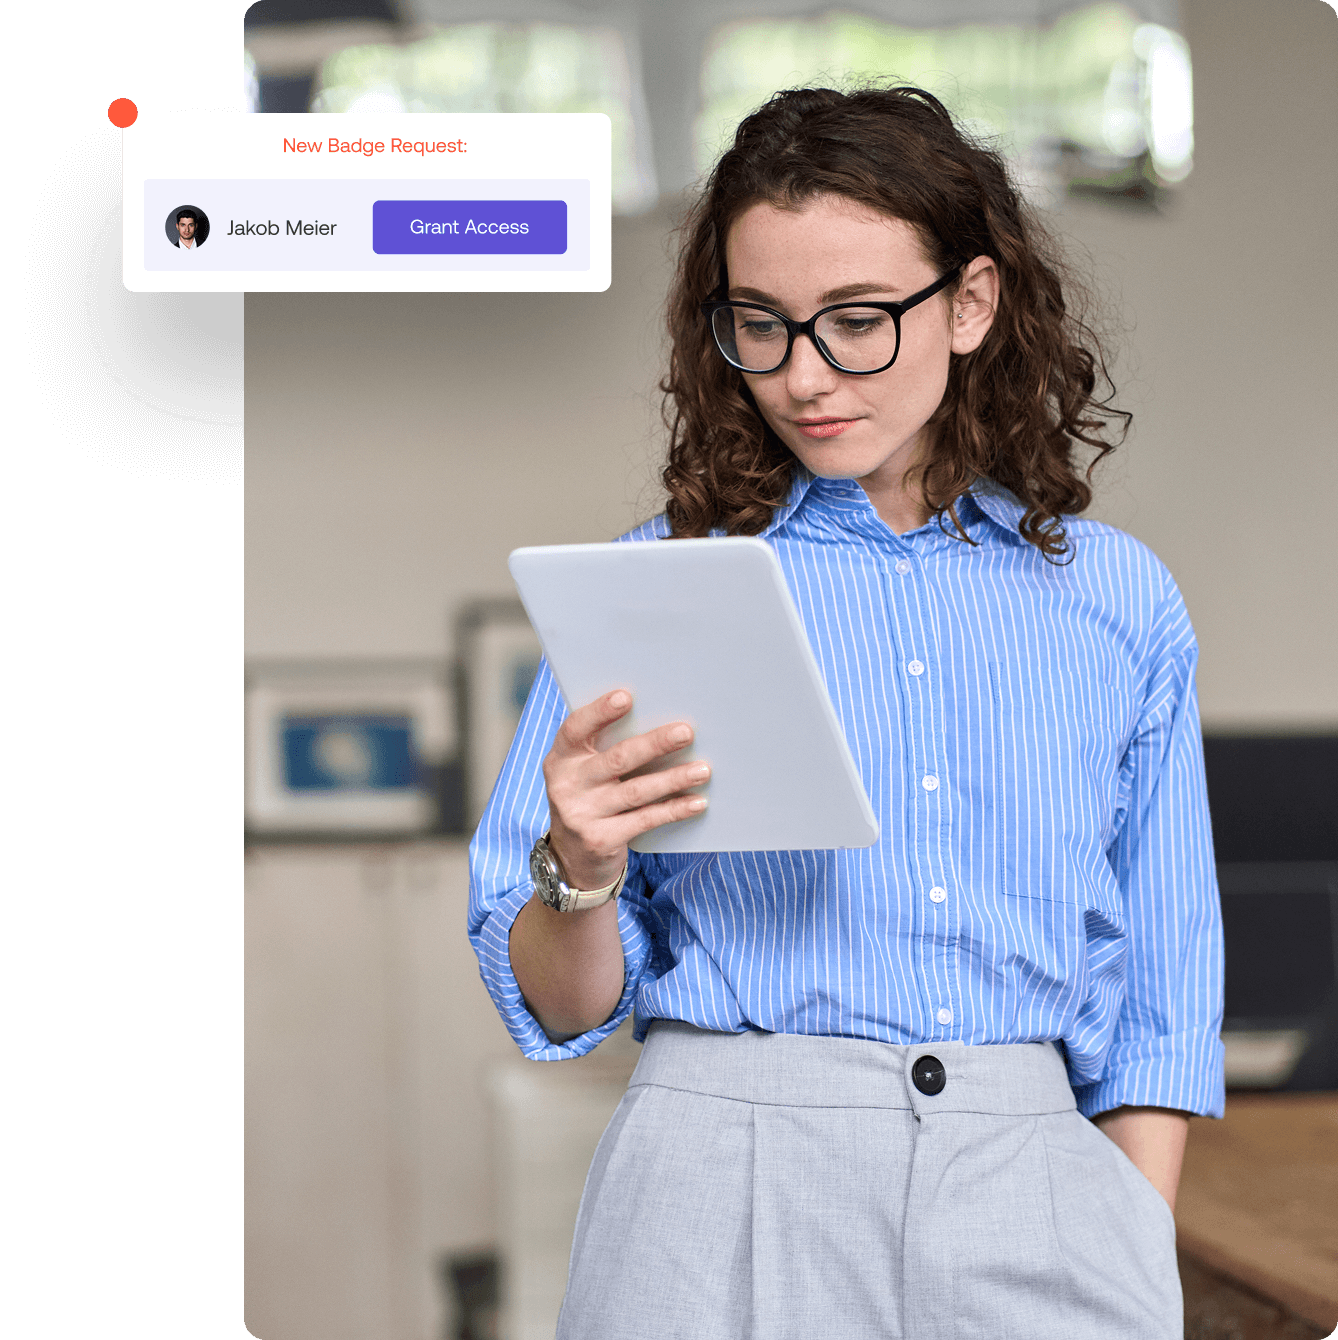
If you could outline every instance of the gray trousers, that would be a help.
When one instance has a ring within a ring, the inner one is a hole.
[[[722,1034],[664,1021],[654,1023],[628,1090],[596,1150],[578,1216],[558,1340],[946,1340],[964,1337],[1015,1340],[1182,1340],[1183,1326],[1173,1218],[1161,1196],[1113,1143],[1077,1112],[1062,1059],[1052,1044],[894,1046],[864,1040],[761,1033]],[[940,1092],[926,1095],[915,1086],[911,1070],[926,1054],[938,1058],[947,1076]]]

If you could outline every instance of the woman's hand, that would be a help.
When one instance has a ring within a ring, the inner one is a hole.
[[[1190,1113],[1161,1108],[1122,1106],[1100,1114],[1093,1119],[1095,1125],[1117,1145],[1160,1193],[1174,1212],[1189,1123]]]
[[[710,765],[696,760],[644,775],[630,776],[645,766],[692,743],[693,729],[683,722],[663,726],[600,750],[595,742],[606,728],[626,715],[633,701],[625,690],[616,690],[575,711],[565,720],[543,765],[551,818],[549,845],[572,889],[597,889],[613,883],[625,865],[629,840],[660,825],[684,819],[707,808],[704,796],[681,793],[708,780]]]

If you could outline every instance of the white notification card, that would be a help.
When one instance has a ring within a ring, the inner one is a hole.
[[[124,133],[123,278],[131,291],[604,291],[610,284],[611,122],[601,113],[185,114],[143,113]]]
[[[638,852],[777,850],[867,847],[877,840],[878,824],[776,557],[766,542],[751,537],[524,548],[512,552],[508,565],[559,686],[572,709],[620,686],[633,693],[633,710],[606,733],[604,745],[674,721],[688,721],[696,731],[694,744],[663,761],[666,766],[700,756],[712,764],[708,809],[700,815],[654,829],[631,842]]]

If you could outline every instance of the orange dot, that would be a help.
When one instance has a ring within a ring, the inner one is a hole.
[[[138,114],[137,105],[132,101],[125,98],[118,98],[111,103],[108,108],[108,116],[113,125],[122,129],[128,128],[136,121]]]

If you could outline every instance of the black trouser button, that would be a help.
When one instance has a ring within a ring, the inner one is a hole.
[[[936,1095],[944,1089],[946,1082],[946,1071],[939,1059],[931,1055],[926,1055],[918,1058],[914,1063],[912,1069],[912,1080],[917,1090],[926,1095]]]

